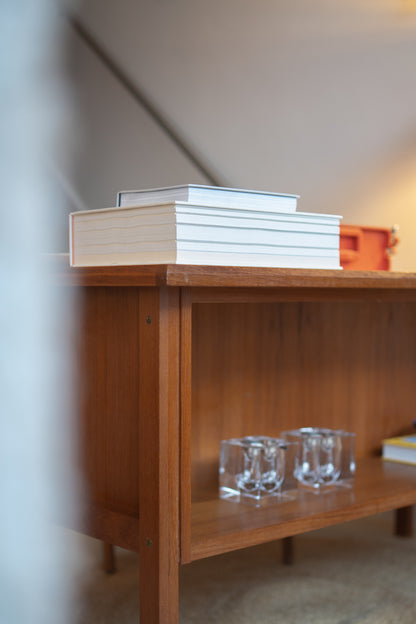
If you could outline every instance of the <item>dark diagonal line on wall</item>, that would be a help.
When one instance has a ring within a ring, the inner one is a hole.
[[[134,99],[151,117],[176,146],[187,158],[207,179],[210,184],[217,186],[222,186],[216,175],[214,175],[179,135],[177,131],[170,125],[161,113],[140,89],[132,81],[123,70],[111,57],[82,23],[73,14],[67,14],[68,21],[74,30],[85,43],[90,48],[117,80],[130,94]]]

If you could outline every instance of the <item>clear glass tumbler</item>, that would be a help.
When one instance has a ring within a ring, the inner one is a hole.
[[[263,436],[250,436],[245,438],[225,440],[221,441],[219,474],[220,484],[220,498],[243,502],[257,506],[267,502],[278,502],[284,497],[293,497],[294,484],[293,480],[296,452],[293,444],[287,443],[280,439]]]
[[[290,441],[297,440],[299,444],[295,468],[295,476],[301,486],[305,487],[317,492],[322,491],[325,486],[333,485],[339,477],[341,472],[342,440],[340,432],[329,429],[313,427],[308,427],[294,430],[282,432],[282,438]]]

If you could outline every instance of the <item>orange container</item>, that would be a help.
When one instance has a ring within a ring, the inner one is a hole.
[[[340,264],[344,269],[355,270],[390,270],[391,256],[396,250],[396,245],[398,244],[397,231],[397,226],[390,228],[380,228],[363,226],[345,225],[341,225],[340,230]]]

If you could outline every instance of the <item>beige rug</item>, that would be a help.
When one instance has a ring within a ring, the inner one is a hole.
[[[392,535],[392,514],[386,514],[295,537],[295,565],[285,567],[281,562],[281,543],[277,542],[196,562],[181,568],[180,623],[186,624],[416,624],[416,538],[398,538]],[[117,548],[117,574],[107,576],[101,569],[101,548],[98,542],[83,538],[79,593],[74,621],[78,624],[138,624],[138,591],[139,565],[137,555]]]

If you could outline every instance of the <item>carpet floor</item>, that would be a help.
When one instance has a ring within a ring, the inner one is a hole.
[[[195,562],[181,567],[180,584],[180,624],[416,624],[416,538],[399,538],[392,535],[393,514],[383,514],[378,516],[304,534],[295,538],[295,562],[291,567],[281,564],[281,542],[276,542]],[[116,548],[117,573],[106,575],[101,567],[101,543],[77,536],[80,555],[78,595],[74,623],[79,624],[139,624],[139,607],[138,598],[139,564],[138,555]]]

